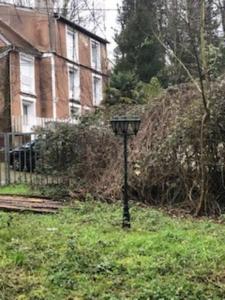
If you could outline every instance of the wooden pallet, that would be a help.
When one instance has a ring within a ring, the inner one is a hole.
[[[56,213],[59,209],[63,208],[63,204],[59,202],[46,199],[25,197],[15,196],[0,196],[0,210],[9,211],[18,211],[22,212],[24,211],[28,211],[36,213]]]

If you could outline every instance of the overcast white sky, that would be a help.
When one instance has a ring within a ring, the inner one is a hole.
[[[98,29],[97,33],[107,39],[110,43],[108,46],[108,55],[110,59],[113,59],[113,51],[116,45],[113,39],[113,38],[115,34],[115,30],[118,29],[117,19],[118,15],[117,7],[121,5],[122,4],[122,0],[96,0],[96,6],[97,6],[101,8],[105,8],[105,23],[103,20],[103,24],[100,25],[102,29]],[[104,22],[105,24],[105,30],[104,27]],[[105,35],[105,36],[102,35],[106,34]]]

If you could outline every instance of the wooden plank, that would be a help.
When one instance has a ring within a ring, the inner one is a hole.
[[[55,213],[59,210],[57,209],[50,209],[40,208],[36,209],[38,208],[21,207],[11,205],[9,206],[0,204],[0,210],[7,211],[17,211],[24,212],[28,211],[28,212],[45,213]]]
[[[0,202],[2,200],[7,200],[5,199],[14,201],[16,200],[21,201],[38,202],[41,203],[48,201],[50,203],[56,203],[63,204],[60,202],[56,201],[47,199],[39,198],[24,197],[18,196],[2,196],[1,194],[0,198]]]
[[[42,209],[42,208],[45,209],[52,209],[57,210],[63,207],[55,206],[50,206],[46,204],[47,205],[26,205],[14,203],[10,203],[4,202],[2,203],[0,203],[1,206],[5,206],[9,207],[11,206],[15,206],[19,208],[35,208],[39,209],[37,208]]]
[[[30,198],[24,197],[0,196],[0,210],[13,211],[26,211],[44,213],[56,213],[59,209],[63,207],[63,204],[57,201],[54,201],[46,199]]]
[[[22,204],[20,205],[27,205],[25,204],[34,205],[40,205],[38,206],[46,205],[58,207],[62,207],[64,206],[60,203],[56,202],[50,202],[46,201],[40,202],[30,201],[24,200],[26,201],[20,200],[18,201],[16,198],[15,200],[9,199],[0,199],[0,203],[17,203],[18,205]]]

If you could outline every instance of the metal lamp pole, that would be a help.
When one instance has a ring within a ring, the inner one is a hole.
[[[136,135],[139,129],[141,121],[140,118],[136,117],[114,117],[111,121],[111,125],[113,130],[115,134],[123,137],[124,149],[124,177],[123,198],[123,216],[122,227],[125,228],[129,228],[131,227],[130,216],[129,208],[128,189],[128,137],[132,135]]]
[[[124,133],[124,182],[123,201],[123,225],[122,223],[123,228],[128,227],[126,228],[130,228],[130,216],[128,198],[128,159],[127,142],[128,140],[127,133]]]

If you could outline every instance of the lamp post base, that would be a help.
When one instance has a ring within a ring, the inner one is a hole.
[[[130,216],[128,203],[127,201],[125,208],[124,206],[123,216],[123,220],[122,227],[125,228],[131,228]]]
[[[123,228],[131,228],[131,226],[130,222],[124,221],[123,220],[122,227]]]

